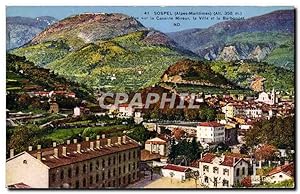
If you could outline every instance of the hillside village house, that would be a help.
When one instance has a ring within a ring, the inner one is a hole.
[[[222,112],[225,113],[225,118],[233,118],[238,115],[247,116],[245,117],[252,118],[256,118],[261,117],[263,113],[261,108],[258,107],[254,105],[241,104],[233,103],[228,103],[226,106],[222,107]]]
[[[215,156],[217,155],[210,153],[205,154],[199,163],[200,175],[200,180],[202,184],[211,188],[228,188],[232,187],[237,184],[245,177],[249,175],[248,169],[250,164],[242,158],[230,156],[223,155],[220,157]]]
[[[290,163],[288,164],[284,164],[286,165],[279,166],[271,170],[267,175],[264,180],[265,182],[272,183],[278,183],[283,181],[288,180],[294,179],[294,163]]]
[[[188,178],[189,178],[189,172],[191,172],[191,169],[187,167],[176,165],[170,164],[166,164],[161,170],[162,174],[164,177],[168,177],[173,178],[177,180],[184,181]]]
[[[155,138],[147,140],[145,143],[145,150],[149,151],[151,153],[156,153],[160,155],[161,156],[167,156],[168,144],[168,142],[160,138],[156,137]]]
[[[217,122],[213,121],[211,122],[202,122],[198,124],[197,129],[197,140],[201,142],[202,143],[217,143],[224,142],[225,140],[225,126]]]
[[[69,139],[66,144],[58,145],[54,142],[53,147],[41,149],[40,145],[35,151],[30,145],[29,150],[15,155],[13,150],[10,151],[10,157],[6,162],[6,185],[14,185],[20,183],[25,184],[32,188],[80,188],[84,189],[91,188],[116,187],[124,187],[138,180],[138,164],[140,160],[140,147],[138,143],[126,136],[108,138],[97,136],[97,140],[90,140],[86,137],[86,141],[79,143],[74,139],[72,144]]]
[[[129,104],[120,104],[118,107],[118,117],[122,118],[126,118],[133,117],[134,115],[134,109],[133,107],[128,105]]]

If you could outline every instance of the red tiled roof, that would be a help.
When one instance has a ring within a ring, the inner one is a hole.
[[[198,124],[198,126],[211,127],[218,127],[225,126],[215,121],[210,121],[212,122],[202,122]]]
[[[229,166],[233,167],[237,161],[239,161],[241,158],[229,156],[225,156],[223,162],[220,164],[225,166]]]
[[[96,144],[94,140],[88,141],[80,142],[81,146],[81,152],[77,154],[77,144],[59,145],[56,147],[59,151],[59,155],[58,158],[53,157],[54,153],[54,149],[53,147],[41,149],[42,157],[44,159],[40,160],[46,165],[51,168],[55,168],[61,166],[67,165],[87,160],[105,155],[107,155],[131,149],[138,148],[140,145],[126,136],[126,144],[120,144],[122,145],[117,144],[118,141],[117,137],[111,137],[111,145],[109,148],[107,145],[107,139],[109,138],[104,139],[100,139],[100,145],[103,148],[97,149]],[[67,147],[67,156],[62,156],[62,148],[63,146]],[[37,150],[32,150],[34,151],[29,152],[33,157],[37,158]],[[94,149],[90,151],[90,142],[94,142]]]
[[[207,155],[206,153],[202,159],[200,159],[200,162],[209,163],[211,163],[216,156],[214,155],[216,154],[211,153],[207,153]]]
[[[280,166],[279,166],[271,170],[267,175],[268,176],[270,176],[280,172],[282,172],[289,176],[293,177],[294,175],[294,164],[293,162],[288,164]]]
[[[181,172],[184,172],[190,168],[182,166],[181,166],[169,164],[168,164],[162,168],[165,169]]]

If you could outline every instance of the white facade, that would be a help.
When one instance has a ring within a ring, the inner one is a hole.
[[[49,188],[49,167],[44,164],[43,163],[26,152],[23,152],[19,154],[13,157],[14,158],[7,159],[6,164],[6,186],[10,185],[23,182],[24,183],[32,188]]]
[[[118,109],[118,117],[133,117],[134,112],[134,108],[132,106],[126,105],[120,105]]]
[[[74,116],[80,116],[81,112],[79,107],[75,107],[74,110]]]
[[[201,160],[199,164],[200,172],[200,180],[202,184],[210,188],[230,188],[232,187],[239,182],[245,177],[249,175],[248,170],[249,164],[245,161],[242,159],[235,158],[237,159],[233,163],[227,164],[226,163],[228,162],[224,162],[224,156],[222,157],[216,157],[210,162],[201,162]]]
[[[151,153],[156,153],[162,156],[166,156],[167,154],[167,146],[168,146],[166,141],[161,139],[157,137],[146,141],[145,144],[145,150],[149,151]]]
[[[201,126],[197,126],[197,140],[201,142],[208,143],[217,143],[224,142],[225,140],[225,128],[223,125],[217,126],[203,126],[199,125]]]
[[[274,104],[278,103],[278,99],[276,95],[274,88],[270,94],[265,92],[261,92],[259,95],[258,99],[254,100],[257,102],[262,102],[270,105],[274,105]]]
[[[277,173],[266,177],[264,181],[270,183],[277,183],[287,180],[291,180],[292,178],[292,177],[288,175],[283,172],[279,172]]]
[[[185,181],[187,177],[185,176],[187,175],[186,172],[190,169],[185,167],[174,165],[172,165],[168,164],[168,165],[161,169],[162,175],[162,176],[167,177],[181,181]]]

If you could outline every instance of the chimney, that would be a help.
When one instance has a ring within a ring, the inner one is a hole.
[[[41,145],[37,145],[37,150],[40,150],[41,149]]]
[[[88,141],[89,141],[89,137],[86,137],[85,140]]]
[[[32,149],[32,146],[29,146],[28,149],[28,151],[32,151],[33,147]]]
[[[68,145],[72,142],[70,140],[67,140],[67,145]]]
[[[125,144],[126,144],[126,136],[121,137],[123,138],[122,143]]]
[[[110,146],[111,146],[111,139],[107,139],[107,145]]]
[[[121,145],[122,144],[121,140],[122,141],[121,139],[123,138],[119,137],[118,138],[118,144]]]
[[[97,135],[96,138],[96,140],[99,140],[100,139],[100,135]]]
[[[77,153],[81,153],[81,144],[77,144]]]
[[[90,142],[90,149],[93,150],[94,148],[94,142]]]
[[[41,161],[42,157],[42,154],[39,150],[37,153],[37,159]]]
[[[77,139],[73,139],[73,143],[76,144],[77,143]]]
[[[10,158],[14,157],[14,149],[10,149]]]
[[[105,134],[102,134],[102,139],[106,138],[105,137]]]
[[[54,157],[58,158],[58,148],[54,148]]]
[[[63,146],[62,149],[62,154],[63,156],[67,156],[67,147]]]
[[[100,140],[96,140],[96,148],[99,149],[100,149]]]
[[[57,145],[57,143],[55,142],[53,142],[53,147],[56,147]]]

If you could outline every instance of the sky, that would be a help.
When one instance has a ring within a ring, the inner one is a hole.
[[[206,28],[216,23],[224,21],[223,17],[226,12],[233,12],[233,14],[237,13],[236,18],[240,17],[247,18],[264,14],[277,10],[290,9],[294,9],[293,7],[271,6],[234,6],[236,7],[204,6],[170,7],[155,7],[151,6],[143,7],[126,6],[128,7],[106,6],[6,6],[6,16],[18,16],[31,17],[33,18],[41,16],[51,16],[57,19],[62,19],[69,16],[81,13],[91,12],[96,13],[102,12],[109,13],[122,13],[134,17],[138,17],[138,19],[144,26],[164,32],[171,32],[194,28]],[[196,17],[203,16],[202,13],[211,13],[208,20],[193,20],[190,15],[190,20],[168,20],[162,20],[162,18],[175,17],[175,12],[201,12],[201,15],[197,15]],[[157,15],[161,12],[169,12],[163,15]],[[223,15],[213,15],[218,12]],[[218,21],[215,16],[220,16]],[[150,20],[150,16],[155,19]],[[140,17],[148,17],[143,19]],[[172,13],[172,16],[168,15]]]

